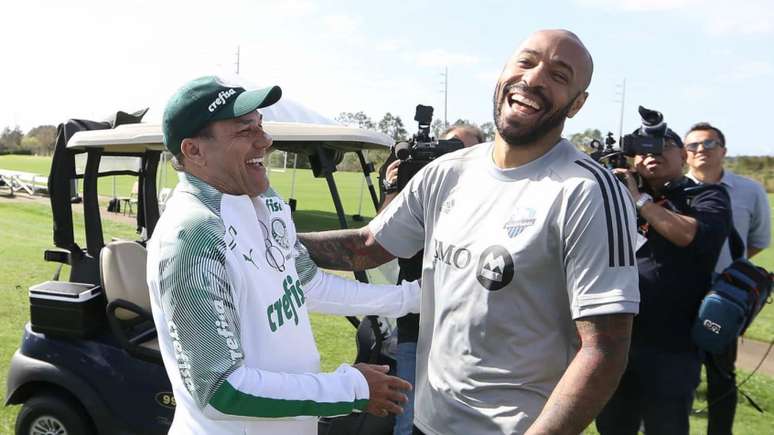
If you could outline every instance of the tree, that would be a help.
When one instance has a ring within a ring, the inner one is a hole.
[[[477,123],[470,121],[466,119],[457,119],[452,125],[452,126],[469,125],[473,126],[477,126]]]
[[[495,137],[495,126],[493,122],[489,121],[484,123],[480,125],[480,128],[483,132],[485,141],[493,141]]]
[[[38,155],[48,154],[48,151],[38,138],[29,136],[24,136],[21,141],[20,149],[28,150],[30,153]]]
[[[433,136],[437,138],[439,138],[444,131],[445,131],[447,127],[443,120],[439,119],[436,119],[432,122],[431,127],[431,131]]]
[[[32,150],[37,154],[49,154],[53,152],[57,133],[57,128],[52,125],[41,125],[30,129],[26,135],[26,138],[33,139],[38,143],[38,148]]]
[[[5,128],[0,135],[0,151],[6,150],[11,151],[17,150],[21,148],[21,141],[24,135],[22,131],[19,126],[16,126],[13,130],[9,127],[5,127]]]
[[[406,140],[408,135],[400,116],[394,116],[388,111],[378,123],[378,129],[393,138],[396,142]]]
[[[596,129],[587,129],[582,132],[575,133],[570,136],[569,141],[574,144],[576,148],[583,149],[590,149],[590,144],[592,140],[597,140],[604,144],[603,136],[600,130]]]
[[[375,130],[375,125],[371,118],[362,111],[359,111],[355,113],[349,112],[342,112],[334,119],[339,123],[346,126],[355,127],[370,130]]]

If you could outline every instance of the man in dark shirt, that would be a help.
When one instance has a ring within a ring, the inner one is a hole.
[[[729,198],[725,189],[717,186],[699,186],[681,174],[687,156],[679,136],[667,128],[663,152],[659,155],[648,154],[635,156],[633,170],[615,170],[624,178],[637,207],[640,233],[637,254],[641,295],[640,312],[634,320],[628,366],[616,392],[597,419],[597,428],[601,434],[635,435],[642,420],[648,435],[676,435],[689,433],[688,425],[694,392],[699,382],[701,362],[700,355],[691,338],[690,331],[701,301],[708,290],[716,261],[732,225]],[[642,187],[638,186],[634,173],[642,179]]]

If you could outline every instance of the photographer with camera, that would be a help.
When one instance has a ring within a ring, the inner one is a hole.
[[[623,153],[633,157],[634,167],[630,169],[617,168],[613,170],[625,183],[636,205],[639,229],[638,247],[636,255],[639,272],[640,313],[634,320],[628,366],[615,393],[596,420],[597,427],[601,435],[617,435],[636,434],[643,420],[647,435],[677,435],[689,433],[689,419],[694,393],[699,381],[701,362],[700,354],[691,337],[691,329],[701,301],[709,289],[714,268],[721,248],[731,229],[730,199],[724,188],[715,185],[700,186],[682,175],[687,154],[680,137],[667,127],[660,113],[639,107],[644,126],[623,138]]]
[[[687,151],[688,177],[699,184],[720,184],[727,190],[731,199],[734,226],[744,244],[744,257],[751,258],[769,245],[771,237],[770,224],[770,208],[765,190],[760,184],[749,178],[738,175],[724,168],[724,158],[726,154],[726,146],[725,137],[719,128],[702,121],[692,126],[685,137],[685,146]],[[707,435],[731,435],[737,400],[735,369],[735,363],[737,352],[737,342],[735,338],[729,347],[720,353],[706,353],[705,363],[707,382],[708,422]],[[730,244],[725,242],[714,272],[720,273],[732,263]]]
[[[416,361],[416,351],[419,329],[419,314],[410,314],[397,319],[398,341],[396,357],[397,368],[395,374],[413,385],[415,381]],[[398,174],[402,160],[397,158],[393,152],[380,170],[381,187],[383,186],[382,204],[380,210],[388,205],[401,189],[398,184]],[[441,135],[441,140],[446,141],[457,140],[465,147],[470,147],[484,141],[484,134],[477,126],[465,124],[450,126]],[[414,395],[412,390],[406,393],[408,400],[403,405],[404,413],[395,417],[394,435],[411,435],[413,426],[413,409]],[[414,281],[421,277],[423,250],[410,259],[399,259],[399,274],[398,283],[405,281]],[[422,136],[422,128],[430,123],[430,119],[422,119],[421,108],[418,108],[417,118],[420,123],[420,133],[416,136]],[[409,180],[415,174],[410,174],[402,179]]]

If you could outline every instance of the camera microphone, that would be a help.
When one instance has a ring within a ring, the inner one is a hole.
[[[410,146],[408,142],[403,141],[398,143],[394,146],[395,154],[397,158],[401,160],[405,160],[409,158],[410,154]]]

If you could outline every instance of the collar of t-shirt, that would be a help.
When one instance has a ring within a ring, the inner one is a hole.
[[[565,147],[569,144],[566,140],[560,138],[560,141],[548,151],[544,154],[536,159],[522,165],[516,167],[503,169],[496,166],[494,159],[494,142],[490,142],[485,148],[488,171],[494,178],[503,181],[517,181],[533,175],[553,162],[561,152],[561,149]]]
[[[732,172],[724,169],[721,176],[719,183],[730,188],[734,188],[733,176]],[[691,172],[687,172],[686,176],[698,184],[704,184],[699,180]]]

